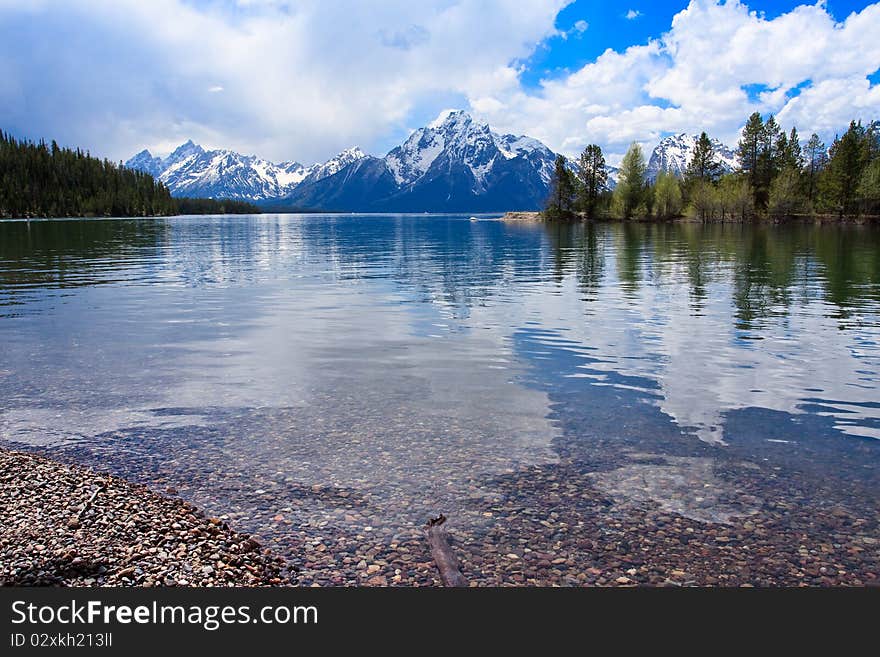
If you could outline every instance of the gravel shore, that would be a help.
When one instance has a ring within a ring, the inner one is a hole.
[[[675,456],[629,451],[592,451],[575,441],[560,445],[561,462],[525,468],[480,483],[497,494],[473,498],[451,515],[450,544],[471,586],[875,586],[880,582],[880,522],[875,501],[859,479],[821,481],[806,470],[795,476],[780,476],[778,467],[757,465],[737,458],[712,459],[694,454]],[[35,455],[0,450],[0,584],[94,586],[110,585],[253,586],[276,585],[325,586],[437,586],[441,584],[421,526],[386,528],[366,526],[378,520],[377,501],[352,491],[321,487],[286,492],[277,488],[254,491],[265,503],[249,502],[250,521],[231,511],[228,517],[235,526],[259,532],[271,550],[263,550],[255,538],[229,530],[222,518],[208,519],[186,501],[153,493],[149,488]],[[220,472],[212,490],[219,499],[205,508],[238,508],[235,493],[222,485],[233,474]],[[296,522],[297,514],[308,511],[295,501],[320,501],[326,520]],[[265,507],[265,516],[254,517],[256,506]],[[188,472],[175,462],[178,477]],[[164,490],[170,479],[153,483]],[[282,498],[292,506],[279,509]]]
[[[545,220],[540,212],[524,211],[509,211],[504,214],[501,221],[510,222],[524,222],[539,223]]]
[[[183,500],[159,495],[144,486],[135,485],[118,478],[99,475],[85,468],[58,463],[36,455],[0,449],[0,585],[107,586],[268,586],[288,583],[283,560],[273,556],[248,535],[235,532],[219,519],[211,519]]]

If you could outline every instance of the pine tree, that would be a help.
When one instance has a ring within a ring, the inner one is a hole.
[[[870,152],[870,147],[865,144],[867,132],[860,122],[852,121],[846,133],[841,137],[835,139],[829,151],[829,160],[823,176],[823,190],[826,204],[836,210],[840,216],[856,212],[857,189],[867,163],[866,159]]]
[[[578,162],[578,205],[580,210],[586,213],[588,219],[593,219],[597,205],[601,195],[607,188],[607,172],[605,166],[605,160],[599,145],[589,144],[580,156]]]
[[[97,215],[104,216],[168,215],[177,213],[179,201],[172,198],[167,187],[147,174],[125,168],[112,162],[91,157],[80,149],[61,148],[53,140],[49,146],[44,142],[19,141],[0,131],[0,217],[40,217]],[[230,205],[231,211],[259,212],[257,208],[249,204]],[[203,203],[218,203],[208,200]]]
[[[646,170],[647,166],[641,146],[634,141],[622,160],[619,172],[618,183],[614,192],[615,204],[625,220],[631,218],[645,199]]]
[[[809,202],[812,203],[815,196],[817,180],[819,175],[824,168],[827,162],[827,151],[826,147],[817,134],[813,133],[806,146],[805,161],[805,172],[807,179],[807,197]]]
[[[785,143],[785,148],[782,154],[781,169],[788,168],[799,171],[804,167],[804,160],[802,148],[800,144],[799,136],[796,127],[793,126]]]
[[[125,214],[127,199],[139,193],[144,194],[150,214],[168,214],[173,212],[173,200],[164,186],[141,174],[89,156],[81,151],[62,148],[53,140],[49,146],[43,140],[37,143],[16,140],[5,134],[0,141],[0,216],[54,216],[63,215],[80,216],[87,213],[104,215]]]
[[[880,156],[880,121],[873,119],[865,128],[863,140],[863,159],[866,164],[872,162]]]
[[[764,124],[760,113],[754,112],[749,118],[743,129],[741,138],[738,145],[737,152],[741,171],[745,173],[752,188],[757,187],[760,173],[759,157],[761,153],[764,130]]]
[[[738,155],[742,172],[746,174],[753,195],[755,206],[759,208],[766,208],[768,200],[770,187],[773,181],[789,160],[797,160],[800,156],[800,146],[795,129],[788,137],[781,129],[772,114],[764,123],[760,114],[756,112],[749,117],[743,130],[741,139],[738,145]]]
[[[697,141],[695,147],[692,157],[688,165],[686,173],[686,179],[690,182],[715,182],[721,173],[721,165],[717,160],[713,145],[706,132],[702,132]]]
[[[555,161],[553,177],[551,183],[551,192],[544,213],[547,218],[556,220],[563,219],[570,219],[573,215],[575,199],[575,183],[573,175],[566,165],[566,160],[564,156],[558,155]]]
[[[770,187],[774,179],[781,169],[784,155],[788,148],[787,139],[773,116],[771,114],[765,123],[761,138],[761,150],[758,160],[758,174],[755,190],[757,206],[765,209],[768,202]]]

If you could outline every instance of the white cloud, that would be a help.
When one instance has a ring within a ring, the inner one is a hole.
[[[4,36],[0,43],[0,125],[27,136],[53,138],[115,158],[125,157],[145,146],[157,147],[191,138],[210,146],[223,146],[276,159],[318,160],[356,143],[371,148],[390,133],[410,125],[412,113],[436,114],[435,104],[464,104],[466,96],[500,92],[517,79],[511,62],[527,58],[541,41],[557,33],[553,22],[567,0],[537,0],[523,4],[517,0],[389,0],[382,2],[302,0],[78,0],[74,2],[0,0],[0,20]]]
[[[629,9],[625,16],[626,20],[633,20],[643,15],[642,14],[639,10]]]
[[[559,32],[558,36],[566,40],[570,37],[579,38],[589,29],[589,23],[584,20],[577,20],[569,30]]]
[[[622,52],[607,51],[596,60],[562,78],[544,81],[537,92],[527,92],[514,83],[499,93],[485,93],[471,98],[472,105],[483,117],[504,130],[528,133],[572,156],[590,142],[600,143],[611,155],[623,153],[632,139],[649,145],[664,134],[682,131],[695,132],[704,130],[734,146],[746,117],[752,112],[776,113],[785,127],[796,124],[802,136],[816,130],[827,139],[853,119],[880,118],[880,85],[871,85],[867,77],[880,68],[880,4],[872,4],[837,24],[823,3],[801,6],[770,21],[735,0],[723,4],[709,0],[694,0],[674,17],[669,31],[645,45],[631,47]],[[751,99],[744,87],[756,84],[761,93]]]
[[[738,1],[694,0],[675,16],[668,31],[655,40],[617,52],[609,50],[582,68],[528,90],[522,85],[522,63],[553,37],[585,35],[590,27],[582,20],[563,33],[553,27],[558,13],[569,0],[445,0],[368,2],[307,0],[76,0],[0,0],[0,72],[0,126],[24,136],[52,138],[118,159],[147,146],[164,151],[190,137],[208,146],[226,147],[278,160],[316,161],[356,143],[375,153],[435,115],[441,107],[467,106],[497,129],[531,135],[572,156],[590,142],[600,143],[612,159],[636,139],[647,147],[668,132],[704,130],[732,144],[750,111],[776,112],[784,125],[796,124],[803,135],[815,130],[827,138],[853,118],[870,119],[880,115],[880,91],[867,80],[880,66],[880,4],[875,3],[837,24],[823,3],[804,5],[769,21]]]

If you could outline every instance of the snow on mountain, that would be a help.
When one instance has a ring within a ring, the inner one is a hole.
[[[304,167],[301,163],[294,161],[286,161],[277,165],[279,170],[276,173],[276,180],[281,187],[287,189],[291,189],[304,180],[310,174],[311,170],[315,165],[311,167]]]
[[[607,175],[607,187],[613,190],[616,186],[618,182],[619,174],[619,168],[608,165],[606,165],[605,168]]]
[[[538,140],[531,137],[497,133],[462,110],[446,110],[426,126],[413,132],[406,141],[381,158],[367,156],[358,148],[351,148],[322,163],[305,166],[295,161],[277,163],[227,150],[207,150],[189,140],[165,158],[155,157],[146,149],[127,161],[126,166],[150,173],[166,184],[175,196],[243,199],[305,209],[357,211],[458,211],[467,212],[533,209],[542,207],[549,193],[556,154]],[[610,188],[616,183],[617,169],[608,166]]]
[[[467,113],[461,110],[446,110],[424,128],[416,130],[402,145],[390,151],[384,160],[399,185],[411,185],[426,174],[434,163],[442,156],[444,162],[455,162],[463,165],[472,173],[478,189],[484,187],[486,178],[498,158],[508,160],[519,157],[530,158],[537,153],[538,171],[544,181],[549,182],[553,167],[554,154],[538,140],[529,137],[510,135],[501,135],[491,130],[487,124],[478,123]]]
[[[539,141],[530,137],[498,134],[462,110],[446,110],[426,126],[414,131],[404,143],[393,149],[383,158],[364,158],[322,181],[307,181],[295,190],[288,200],[297,207],[348,210],[404,211],[485,211],[540,208],[548,193],[556,155]]]
[[[232,198],[256,201],[276,199],[289,195],[301,182],[320,180],[334,174],[342,168],[365,156],[359,148],[350,148],[324,163],[316,164],[306,167],[294,160],[278,164],[253,156],[248,156],[227,150],[213,150],[207,151],[189,139],[166,158],[155,157],[147,150],[142,151],[126,162],[125,166],[150,173],[167,185],[173,195],[187,197]]]
[[[490,152],[495,145],[493,136],[487,126],[476,123],[465,112],[458,110],[446,110],[426,127],[417,130],[401,145],[391,151],[385,158],[386,164],[393,174],[398,184],[409,185],[425,175],[437,158],[446,153],[451,159],[460,160],[474,173],[477,181],[485,175],[484,167],[492,156]]]
[[[663,138],[652,152],[647,165],[647,178],[653,182],[661,171],[666,171],[678,177],[683,177],[695,149],[699,135],[689,135],[684,133]],[[721,164],[722,172],[727,173],[732,171],[739,167],[735,151],[716,139],[711,140],[717,161]]]
[[[157,178],[163,171],[163,160],[152,155],[149,150],[145,149],[135,155],[126,162],[125,166],[129,168],[145,172]]]
[[[342,169],[357,161],[366,157],[366,154],[357,147],[352,147],[344,151],[322,164],[317,164],[312,166],[307,177],[310,181],[314,181],[321,180],[335,174]]]

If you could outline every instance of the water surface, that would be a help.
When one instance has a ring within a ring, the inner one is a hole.
[[[498,527],[496,505],[512,497],[502,478],[569,467],[615,505],[656,508],[701,523],[725,525],[758,514],[773,494],[775,477],[795,479],[808,504],[821,508],[855,498],[876,523],[880,426],[880,228],[865,226],[622,225],[554,226],[507,224],[488,217],[431,216],[265,215],[129,220],[70,220],[0,223],[0,440],[88,463],[161,487],[172,486],[201,506],[295,553],[333,533],[353,536],[356,542],[393,543],[413,534],[429,515],[443,512],[456,518],[462,531],[485,540]],[[721,466],[761,468],[767,490],[752,490]]]

